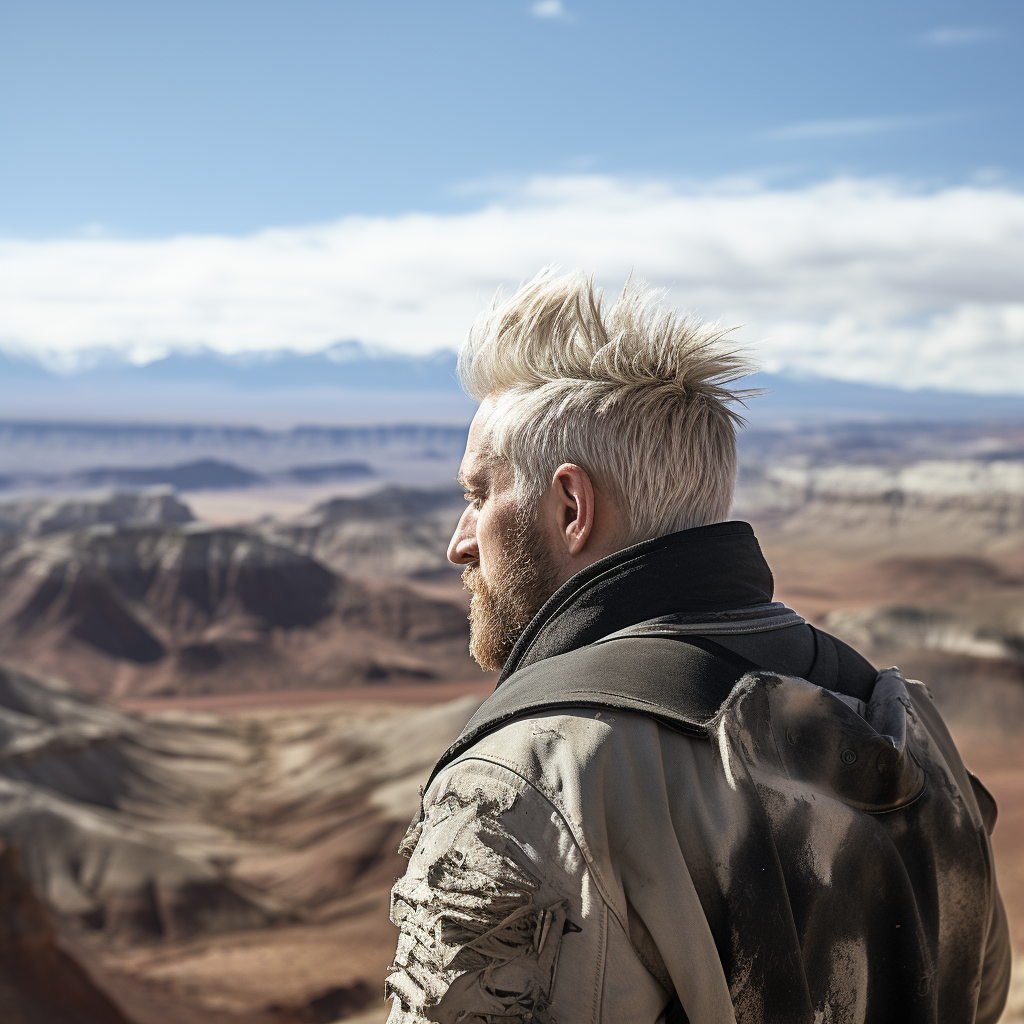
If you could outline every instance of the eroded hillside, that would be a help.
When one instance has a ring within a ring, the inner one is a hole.
[[[0,669],[0,840],[17,849],[27,877],[63,930],[66,942],[138,1024],[169,1024],[178,1020],[255,1022],[330,1021],[379,999],[380,983],[395,943],[387,912],[389,886],[403,867],[396,849],[417,807],[419,787],[436,757],[456,737],[480,698],[410,709],[388,704],[349,704],[291,712],[267,711],[228,716],[179,711],[140,717],[94,704],[44,679]]]
[[[462,506],[455,492],[391,489],[374,494],[335,496],[297,515],[269,517],[253,498],[246,522],[191,523],[173,506],[118,502],[98,514],[86,501],[8,517],[0,564],[0,652],[30,672],[5,671],[0,689],[0,840],[12,842],[72,951],[138,1024],[267,1024],[337,1020],[376,1003],[395,937],[387,920],[387,889],[403,865],[394,852],[431,764],[481,698],[445,703],[456,679],[488,685],[465,655],[466,621],[456,573],[444,568],[443,546]],[[965,754],[1001,803],[995,853],[1016,942],[1024,949],[1024,774],[1019,738],[1024,722],[1024,431],[878,429],[761,436],[747,445],[736,513],[753,520],[775,574],[778,598],[857,646],[880,667],[894,663],[930,685]],[[323,701],[331,689],[346,701],[284,707],[286,694]],[[162,713],[130,714],[113,707],[167,707]],[[35,678],[40,670],[64,679],[72,690]],[[217,699],[231,714],[193,710]]]
[[[63,677],[83,691],[98,695],[164,695],[350,686],[392,680],[428,680],[473,674],[466,652],[468,629],[464,611],[449,601],[433,599],[396,584],[376,584],[341,575],[303,552],[267,540],[252,530],[209,527],[201,524],[124,525],[101,523],[90,527],[22,537],[0,557],[0,653],[18,663]]]

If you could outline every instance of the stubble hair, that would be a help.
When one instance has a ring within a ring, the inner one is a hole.
[[[472,592],[470,612],[470,654],[485,671],[503,669],[516,642],[536,614],[557,588],[557,569],[551,558],[547,542],[538,526],[535,510],[523,504],[516,512],[516,523],[490,574],[490,580],[485,579],[479,563],[467,565],[462,574],[464,586]]]

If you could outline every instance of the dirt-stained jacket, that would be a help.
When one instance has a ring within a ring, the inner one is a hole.
[[[994,878],[989,838],[995,805],[964,767],[925,687],[889,671],[858,681],[851,670],[841,693],[777,672],[750,672],[740,679],[702,735],[680,731],[637,711],[583,707],[536,712],[482,735],[434,777],[406,842],[410,868],[393,890],[392,918],[402,931],[388,990],[393,999],[391,1022],[655,1022],[664,1015],[694,1023],[995,1022],[1005,999],[1010,960],[1006,923]],[[574,578],[546,605],[510,659],[502,684],[528,665],[586,647],[623,624],[676,610],[711,613],[771,599],[749,526],[725,523],[637,546]],[[734,585],[708,595],[709,558]]]

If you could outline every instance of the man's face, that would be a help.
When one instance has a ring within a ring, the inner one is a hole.
[[[539,506],[524,507],[514,494],[512,469],[488,456],[486,446],[486,402],[474,419],[459,476],[469,503],[449,544],[448,560],[466,566],[462,576],[466,587],[473,592],[470,614],[470,652],[484,670],[501,669],[522,631],[557,586],[558,572],[550,556],[550,543],[538,520]]]

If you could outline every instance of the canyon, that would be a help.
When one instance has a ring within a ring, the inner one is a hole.
[[[395,482],[380,462],[368,480],[182,493],[159,487],[11,495],[0,503],[0,940],[12,965],[34,958],[55,982],[47,987],[29,970],[0,971],[0,1012],[14,1022],[89,1024],[282,1024],[384,1021],[381,987],[396,941],[387,914],[389,888],[405,862],[396,854],[430,767],[494,685],[467,658],[466,594],[443,549],[463,505],[437,462],[424,487]],[[1024,554],[1024,430],[1014,425],[753,430],[745,438],[735,516],[753,521],[776,578],[776,598],[856,646],[879,667],[893,663],[929,684],[965,756],[1001,804],[994,849],[1016,947],[1024,950]],[[1024,982],[1018,977],[1006,1021],[1024,1021]],[[349,446],[345,455],[373,462],[372,450]],[[407,445],[401,458],[426,460]]]

